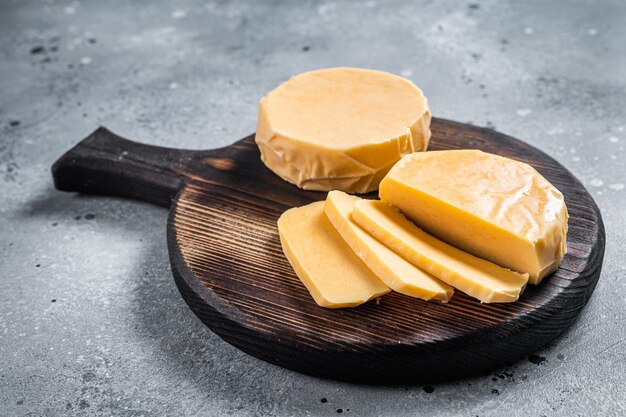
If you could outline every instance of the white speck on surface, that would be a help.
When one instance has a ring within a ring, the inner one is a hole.
[[[81,57],[80,63],[83,65],[88,65],[92,63],[92,59],[89,57],[83,57],[82,59]]]
[[[337,7],[335,3],[327,3],[321,5],[317,8],[318,14],[323,17],[326,18],[330,17],[335,11]]]
[[[602,180],[600,179],[592,179],[589,184],[594,187],[600,187],[604,184]]]
[[[404,69],[401,71],[401,75],[404,77],[410,77],[414,74],[413,73],[412,69]]]
[[[616,155],[610,155],[610,158],[614,160],[618,158],[617,157]]]
[[[576,153],[577,152],[575,148],[570,148],[570,153]]]
[[[599,157],[598,156],[594,156],[593,159],[594,161],[598,161],[599,159]]]
[[[169,89],[177,89],[178,87],[178,83],[174,82],[173,82],[169,84]]]
[[[370,0],[365,3],[366,7],[368,7],[372,8],[376,6],[376,2]]]
[[[65,14],[70,15],[71,15],[75,14],[76,10],[80,4],[78,1],[75,1],[70,4],[71,5],[66,6],[63,10]]]
[[[578,162],[582,159],[581,158],[577,156],[573,156],[575,157],[572,157],[572,161],[577,162]]]
[[[560,126],[557,126],[550,128],[547,132],[548,135],[552,135],[551,136],[560,134],[565,133],[565,129],[562,129],[564,128]]]
[[[520,116],[523,117],[524,117],[532,113],[532,110],[530,109],[524,108],[526,109],[518,109],[516,113]]]
[[[588,34],[592,36],[593,36],[597,35],[598,31],[597,29],[592,28],[588,30]]]
[[[615,136],[611,136],[608,138],[609,142],[613,143],[617,143],[619,140],[619,138]]]
[[[177,19],[182,19],[186,17],[187,15],[186,11],[185,11],[181,9],[178,9],[172,12],[172,18]]]
[[[612,183],[614,184],[610,184],[609,187],[611,189],[617,191],[623,190],[625,186],[623,183]]]
[[[528,27],[524,28],[524,33],[528,35],[530,35],[534,33],[534,29],[531,27]]]
[[[143,39],[142,38],[141,36],[134,35],[131,37],[131,41],[135,43],[141,43]]]

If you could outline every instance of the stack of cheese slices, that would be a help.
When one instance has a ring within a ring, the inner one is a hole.
[[[329,190],[326,200],[288,210],[278,219],[278,231],[285,254],[300,279],[320,306],[335,308],[356,306],[393,290],[417,298],[447,302],[457,289],[485,303],[517,301],[528,283],[537,284],[558,267],[566,252],[567,211],[562,194],[533,168],[521,162],[476,150],[414,152],[426,148],[430,134],[430,114],[421,91],[410,82],[393,75],[374,71],[340,68],[310,72],[293,78],[261,100],[260,130],[257,139],[265,163],[277,174],[303,188]],[[379,200],[367,200],[344,193],[368,191],[379,187]],[[288,108],[295,112],[289,123],[285,121]],[[353,163],[360,168],[351,172],[345,161]]]

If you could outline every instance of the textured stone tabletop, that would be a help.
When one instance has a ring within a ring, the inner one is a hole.
[[[29,1],[5,0],[0,5],[0,416],[190,416],[194,415],[275,416],[302,415],[575,416],[626,415],[626,270],[623,263],[626,222],[626,4],[622,1],[472,1],[233,2]],[[487,375],[429,386],[363,386],[308,377],[254,359],[219,339],[192,314],[181,298],[171,277],[165,239],[167,210],[138,202],[57,192],[51,184],[50,167],[56,158],[101,124],[121,135],[152,144],[189,148],[211,148],[226,145],[254,131],[259,97],[293,74],[310,69],[341,65],[375,68],[405,75],[423,88],[436,116],[491,127],[525,140],[556,158],[583,182],[602,210],[607,232],[607,247],[602,275],[592,299],[571,328],[543,350]]]

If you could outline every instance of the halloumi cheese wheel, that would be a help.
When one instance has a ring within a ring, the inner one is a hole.
[[[380,181],[393,165],[403,156],[413,152],[426,150],[430,137],[430,113],[427,100],[420,89],[407,79],[385,72],[352,68],[332,68],[303,73],[293,77],[262,98],[259,105],[259,116],[255,140],[259,147],[262,159],[266,166],[282,178],[304,189],[326,191],[336,189],[348,192],[364,193],[377,189]]]
[[[381,183],[379,193],[382,200],[398,208],[417,225],[437,237],[470,253],[521,273],[528,273],[530,284],[537,284],[547,275],[556,270],[566,252],[566,238],[568,226],[568,214],[563,195],[547,180],[530,165],[504,157],[476,150],[450,150],[418,153],[406,156],[393,167]]]

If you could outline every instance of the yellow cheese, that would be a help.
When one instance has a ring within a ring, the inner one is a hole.
[[[381,201],[362,200],[355,203],[352,215],[353,220],[373,236],[410,262],[456,288],[485,303],[506,302],[516,301],[526,286],[528,275],[516,273],[479,258],[445,243],[420,229],[395,209]]]
[[[264,162],[269,166],[273,167],[274,172],[284,179],[291,178],[290,182],[298,184],[302,189],[317,191],[340,190],[353,190],[353,192],[363,192],[376,189],[381,181],[395,162],[374,174],[361,176],[351,177],[320,178],[310,179],[293,165],[285,162],[277,156],[275,152],[262,143],[258,143],[259,148],[264,158]]]
[[[369,300],[383,295],[390,291],[354,253],[337,232],[324,214],[324,201],[288,210],[281,215],[278,221],[278,230],[283,251],[300,279],[320,306],[332,308],[351,307],[359,305]]]
[[[388,248],[369,234],[355,223],[351,218],[354,205],[360,198],[346,194],[340,191],[331,191],[327,197],[324,210],[327,217],[341,236],[363,262],[376,274],[385,285],[398,292],[426,300],[434,299],[446,302],[453,296],[453,288],[424,271],[416,267]]]
[[[426,150],[430,137],[430,113],[426,99],[420,89],[404,78],[384,72],[351,68],[333,68],[308,72],[293,77],[265,96],[259,103],[259,116],[255,140],[259,147],[263,162],[278,175],[304,189],[321,190],[341,189],[345,191],[362,193],[374,190],[393,164],[408,153]]]
[[[543,277],[557,269],[566,252],[567,211],[562,194],[533,168],[525,163],[476,150],[454,150],[421,153],[407,156],[394,166],[379,186],[381,199],[398,208],[419,226],[445,241],[480,257],[517,271],[529,274],[531,284],[539,283]]]

